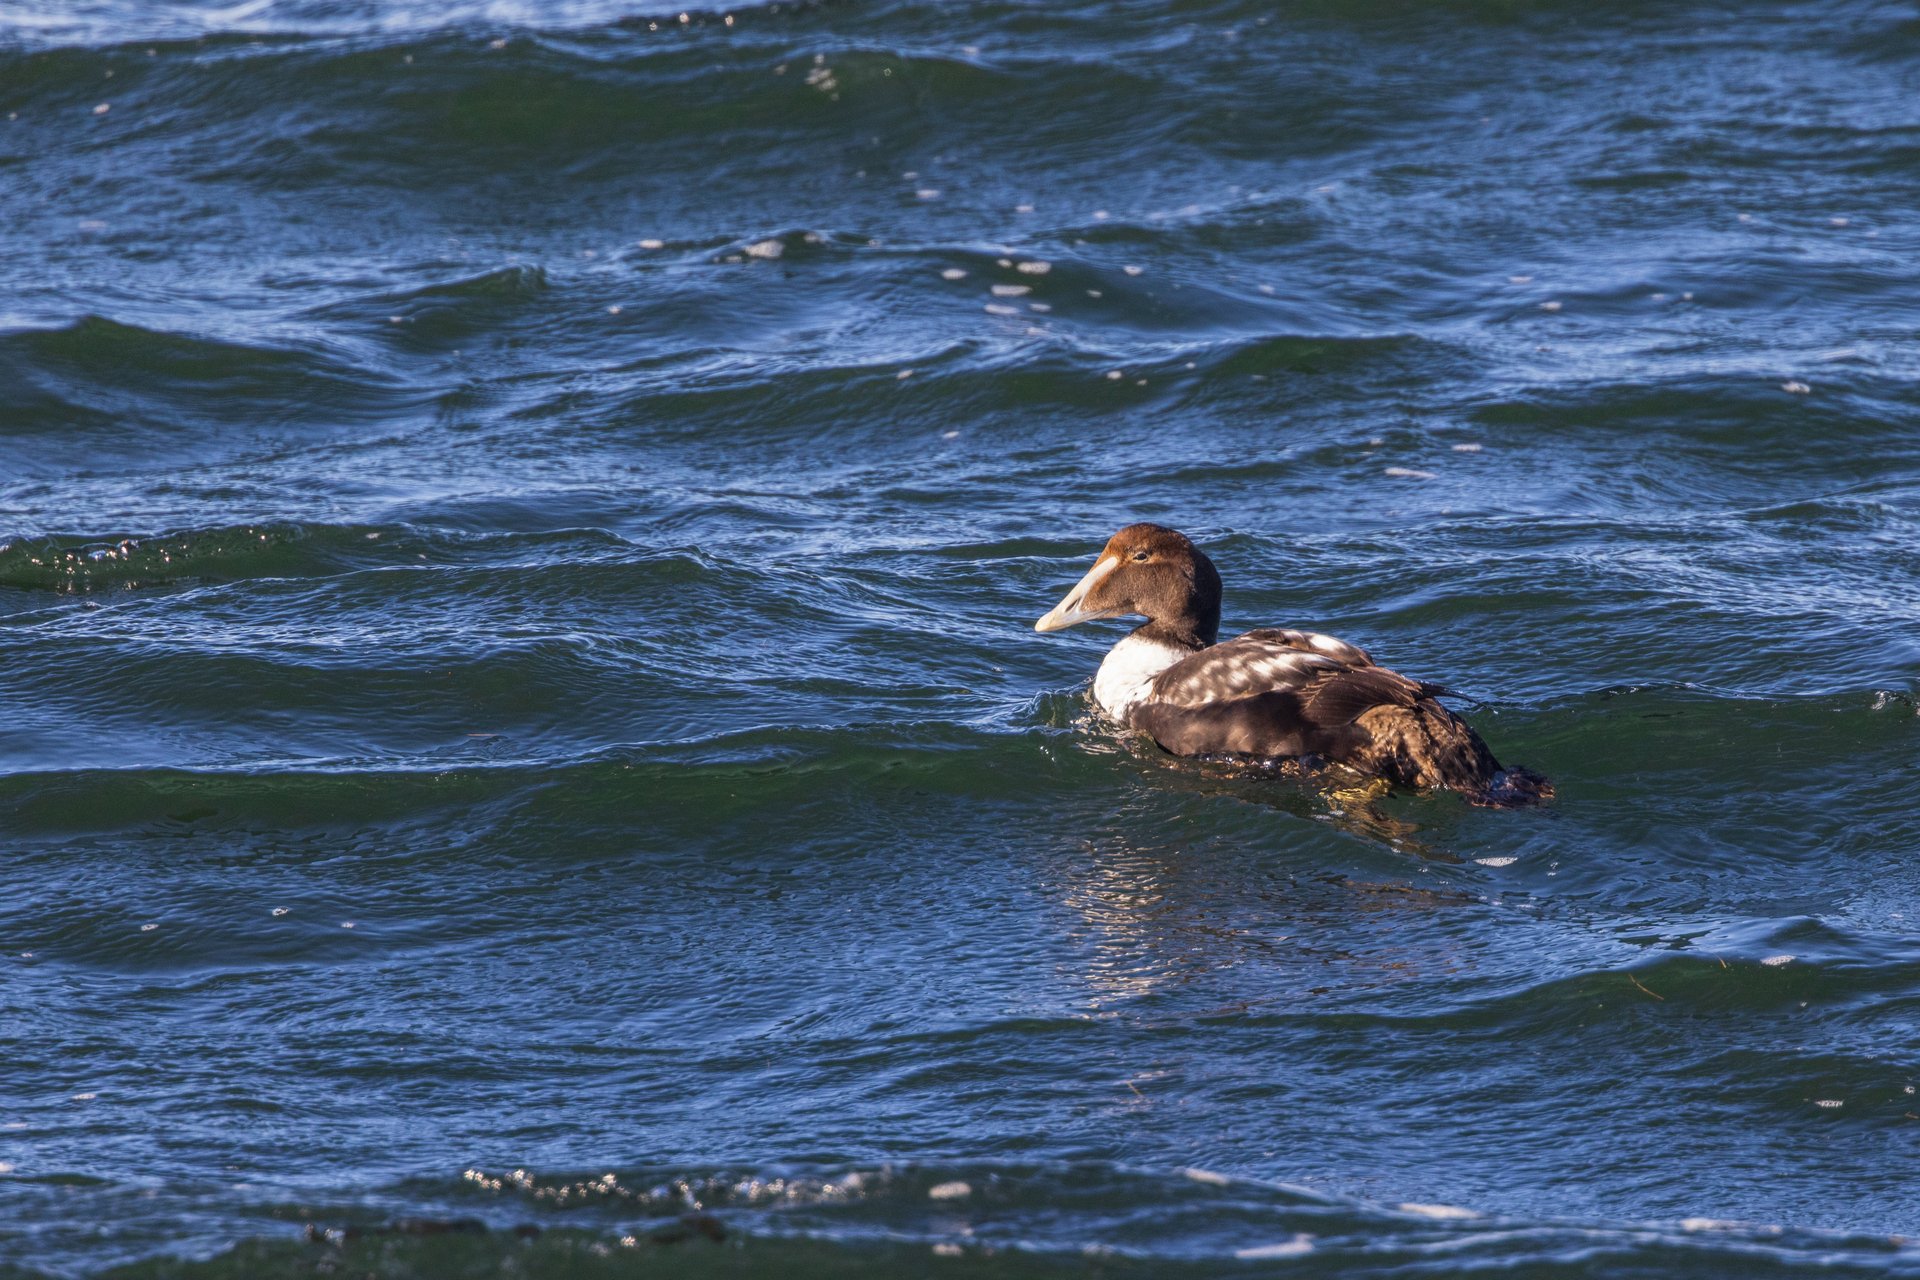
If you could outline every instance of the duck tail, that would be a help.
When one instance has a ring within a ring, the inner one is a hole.
[[[1550,780],[1537,772],[1522,766],[1513,766],[1499,769],[1486,787],[1467,795],[1470,802],[1480,806],[1496,808],[1520,808],[1544,803],[1554,798],[1555,788]]]
[[[1356,724],[1368,732],[1368,743],[1348,761],[1403,785],[1453,790],[1473,804],[1493,808],[1519,808],[1552,799],[1555,790],[1548,778],[1523,767],[1502,767],[1473,728],[1432,699],[1420,697],[1408,705],[1389,705],[1373,708],[1359,718]]]

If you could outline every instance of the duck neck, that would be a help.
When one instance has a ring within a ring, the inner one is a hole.
[[[1212,619],[1185,617],[1177,619],[1152,619],[1135,629],[1130,636],[1162,647],[1198,651],[1216,643],[1218,631],[1217,611]]]
[[[1210,559],[1196,549],[1192,551],[1191,563],[1186,576],[1186,590],[1170,601],[1163,596],[1145,624],[1134,632],[1134,636],[1168,647],[1197,652],[1216,643],[1219,627],[1222,595],[1220,578]]]

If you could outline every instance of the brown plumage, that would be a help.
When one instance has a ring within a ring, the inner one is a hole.
[[[1035,628],[1047,632],[1092,619],[1136,615],[1147,620],[1113,648],[1095,680],[1094,699],[1115,720],[1144,732],[1163,748],[1177,755],[1227,755],[1332,761],[1406,786],[1451,788],[1482,804],[1520,804],[1552,795],[1548,781],[1524,769],[1503,769],[1473,729],[1438,702],[1447,690],[1376,666],[1367,651],[1329,636],[1287,629],[1259,629],[1217,644],[1221,582],[1210,560],[1182,535],[1159,525],[1135,524],[1115,533],[1088,574]]]

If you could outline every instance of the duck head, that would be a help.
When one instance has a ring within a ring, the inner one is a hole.
[[[1138,615],[1148,620],[1140,630],[1167,642],[1197,649],[1213,643],[1218,634],[1221,594],[1220,579],[1211,561],[1184,535],[1153,523],[1129,525],[1112,536],[1088,572],[1055,607],[1034,624],[1037,632],[1057,631],[1084,621]]]

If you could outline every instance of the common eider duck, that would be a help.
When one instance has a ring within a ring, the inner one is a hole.
[[[1112,720],[1142,732],[1171,754],[1335,763],[1409,787],[1451,789],[1480,804],[1506,806],[1550,797],[1548,780],[1523,768],[1503,769],[1473,728],[1437,702],[1448,690],[1377,666],[1365,650],[1329,635],[1267,627],[1218,643],[1222,582],[1212,562],[1186,536],[1160,525],[1139,522],[1115,533],[1084,577],[1034,627],[1048,633],[1091,620],[1140,615],[1147,620],[1112,647],[1093,682],[1093,701]]]

